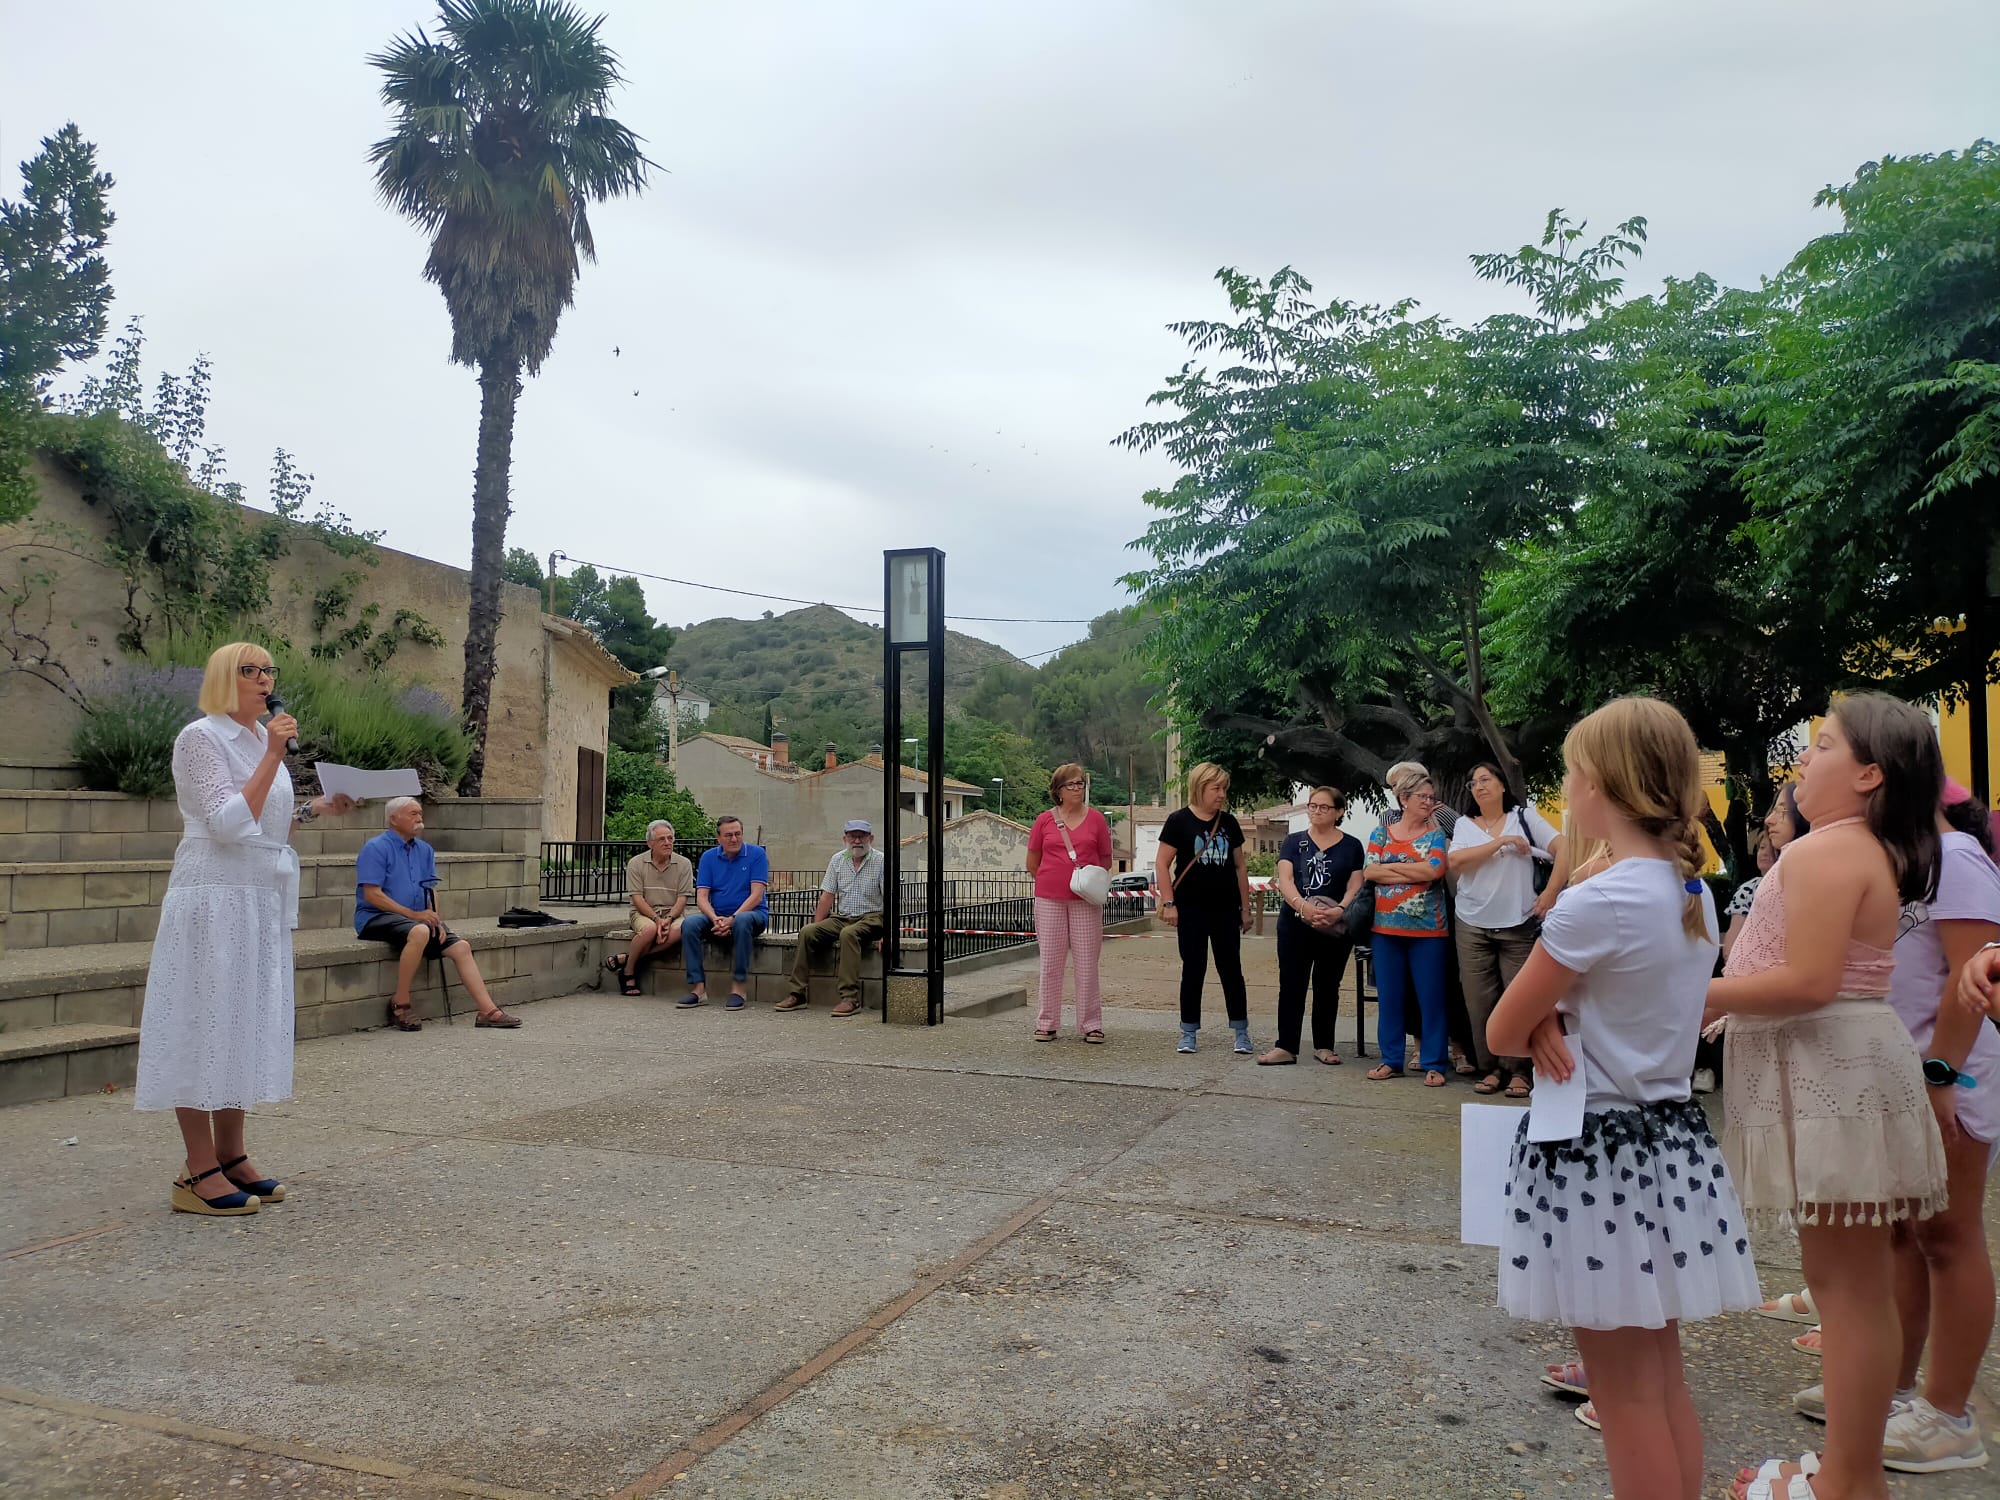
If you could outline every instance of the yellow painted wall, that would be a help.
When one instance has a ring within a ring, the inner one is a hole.
[[[1940,741],[1948,775],[1968,787],[1973,783],[1969,714],[1963,704],[1943,711],[1940,715]],[[1988,766],[2000,765],[2000,686],[1989,685],[1987,692],[1989,723]]]

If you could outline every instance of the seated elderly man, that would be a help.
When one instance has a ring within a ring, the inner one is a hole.
[[[860,969],[864,944],[881,939],[884,928],[886,858],[873,848],[873,827],[865,820],[857,819],[846,822],[843,833],[845,848],[831,857],[812,923],[800,930],[787,997],[773,1008],[782,1012],[806,1008],[813,951],[827,942],[838,944],[837,978],[838,1002],[831,1013],[835,1017],[853,1016],[862,1010]]]
[[[627,951],[607,958],[605,967],[620,976],[621,992],[628,997],[642,994],[636,975],[643,960],[674,947],[682,938],[682,919],[695,890],[694,870],[687,858],[674,852],[675,830],[667,820],[654,820],[646,832],[647,851],[628,861],[626,876],[631,915],[632,938]]]
[[[733,953],[732,984],[726,1007],[740,1010],[747,1002],[746,988],[755,939],[770,923],[767,893],[770,880],[769,859],[763,847],[746,843],[742,819],[728,814],[716,821],[718,846],[703,853],[696,875],[696,900],[699,910],[685,918],[682,927],[682,948],[689,993],[676,1003],[684,1009],[701,1005],[706,997],[704,941],[708,936],[731,944]]]
[[[356,935],[390,945],[399,955],[397,986],[389,1005],[388,1022],[401,1031],[421,1031],[423,1023],[412,1016],[411,987],[427,956],[450,957],[477,1009],[476,1026],[507,1029],[522,1025],[492,1000],[466,940],[446,928],[431,899],[438,880],[433,848],[418,837],[424,827],[421,804],[413,797],[396,797],[386,803],[387,830],[367,842],[357,854]]]

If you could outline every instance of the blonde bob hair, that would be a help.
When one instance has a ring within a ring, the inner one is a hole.
[[[1187,800],[1190,807],[1200,801],[1210,788],[1218,783],[1226,790],[1232,780],[1225,769],[1213,762],[1202,762],[1191,768],[1187,775]]]
[[[1681,881],[1694,883],[1706,862],[1697,823],[1703,802],[1698,746],[1691,729],[1679,711],[1657,698],[1634,696],[1615,699],[1578,722],[1565,738],[1564,757],[1569,767],[1595,783],[1616,814],[1645,835],[1671,847]],[[1688,936],[1707,936],[1700,885],[1694,884],[1683,904],[1683,927]]]
[[[265,647],[253,642],[234,642],[218,647],[208,658],[197,703],[198,709],[205,714],[232,715],[238,710],[240,669],[244,664],[269,665],[272,659]]]
[[[1064,783],[1072,780],[1083,781],[1087,779],[1084,767],[1078,763],[1063,763],[1050,774],[1049,795],[1052,801],[1060,803],[1061,797],[1061,789]]]

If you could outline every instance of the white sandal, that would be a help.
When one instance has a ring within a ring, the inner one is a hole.
[[[1814,1452],[1801,1453],[1798,1462],[1800,1473],[1789,1476],[1783,1497],[1773,1487],[1780,1478],[1783,1465],[1791,1460],[1769,1459],[1759,1466],[1742,1493],[1742,1500],[1817,1500],[1808,1478],[1819,1471],[1819,1460]]]
[[[1755,1309],[1759,1315],[1779,1321],[1804,1324],[1818,1324],[1821,1320],[1810,1290],[1806,1289],[1769,1300]]]

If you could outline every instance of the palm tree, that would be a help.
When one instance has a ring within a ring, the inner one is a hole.
[[[440,285],[452,321],[452,361],[478,369],[481,404],[474,482],[469,616],[465,650],[463,714],[474,745],[460,793],[477,796],[482,784],[505,543],[513,430],[522,374],[536,374],[550,351],[560,315],[571,303],[581,257],[596,259],[585,205],[642,189],[649,165],[635,134],[605,112],[620,77],[616,56],[597,37],[602,22],[559,0],[441,0],[437,41],[417,30],[368,60],[385,74],[381,95],[392,110],[392,133],[371,149],[382,198],[433,237],[424,276]]]

